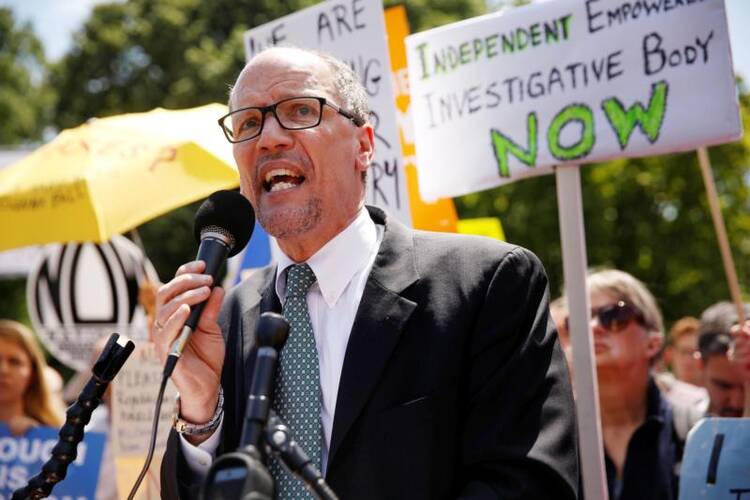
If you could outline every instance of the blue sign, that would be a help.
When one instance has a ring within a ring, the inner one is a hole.
[[[683,457],[680,479],[680,500],[706,499],[715,500],[750,500],[750,418],[708,418],[702,420],[690,431]]]
[[[58,429],[49,427],[34,427],[20,437],[12,436],[6,424],[0,424],[0,500],[10,499],[14,491],[27,485],[29,479],[41,472],[42,466],[50,457],[51,451],[58,441]],[[105,434],[91,432],[85,434],[83,442],[79,444],[77,459],[68,466],[66,478],[55,486],[50,497],[59,500],[94,500],[105,441]]]

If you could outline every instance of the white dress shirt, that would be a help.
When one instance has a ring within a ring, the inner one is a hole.
[[[349,337],[365,286],[383,237],[384,227],[373,222],[364,207],[352,223],[306,261],[316,275],[317,282],[310,288],[307,297],[308,309],[318,352],[321,391],[322,395],[321,416],[324,441],[321,460],[322,468],[325,474],[341,373]],[[193,446],[181,435],[182,450],[187,463],[196,474],[206,475],[219,443],[221,425],[211,437],[198,446]],[[279,259],[275,290],[283,305],[286,297],[286,268],[297,263],[281,252]]]

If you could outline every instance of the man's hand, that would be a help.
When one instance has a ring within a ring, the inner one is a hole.
[[[175,278],[160,287],[156,295],[156,309],[153,336],[160,359],[165,362],[172,343],[178,336],[190,313],[190,307],[208,299],[198,324],[191,336],[173,372],[172,379],[180,394],[180,414],[183,419],[196,424],[207,422],[214,414],[218,401],[219,387],[225,352],[225,344],[217,320],[224,294],[222,287],[216,287],[211,291],[212,278],[208,275],[200,274],[205,268],[205,263],[201,261],[194,261],[183,265],[177,270]],[[197,444],[210,436],[186,436],[193,444]]]

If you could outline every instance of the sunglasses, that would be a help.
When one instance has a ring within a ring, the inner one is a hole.
[[[613,304],[591,309],[591,319],[595,317],[600,325],[609,332],[618,332],[624,330],[633,320],[637,320],[640,324],[645,324],[643,315],[638,309],[624,301],[621,300]],[[569,321],[567,317],[565,320],[565,326],[569,331]]]

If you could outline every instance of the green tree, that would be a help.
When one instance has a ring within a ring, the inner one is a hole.
[[[61,129],[76,126],[91,117],[149,110],[157,106],[176,109],[226,100],[229,87],[244,64],[243,33],[248,29],[313,4],[317,0],[289,0],[281,2],[265,0],[129,0],[121,3],[102,4],[96,7],[80,32],[76,34],[73,49],[53,67],[51,81],[59,96],[55,110],[55,125]],[[162,279],[167,279],[181,263],[193,258],[196,248],[192,236],[192,222],[195,206],[180,209],[142,226],[139,230],[148,254],[153,261]],[[414,31],[483,13],[483,0],[408,0],[405,5]]]
[[[719,300],[729,300],[729,293],[708,206],[705,190],[695,152],[647,158],[624,159],[582,168],[582,186],[588,258],[590,267],[615,267],[631,273],[645,282],[658,299],[668,324],[685,315],[699,315],[704,308]],[[460,217],[495,216],[501,219],[508,239],[531,249],[540,256],[550,274],[552,295],[563,292],[562,262],[554,175],[548,175],[457,198]],[[750,140],[746,139],[710,149],[714,175],[741,285],[747,297],[750,270]],[[740,102],[745,131],[750,124],[750,95],[742,95]]]
[[[44,83],[45,69],[45,62],[41,43],[28,24],[20,25],[16,22],[10,9],[0,6],[0,145],[10,145],[41,140],[43,129],[47,124],[50,95]]]

